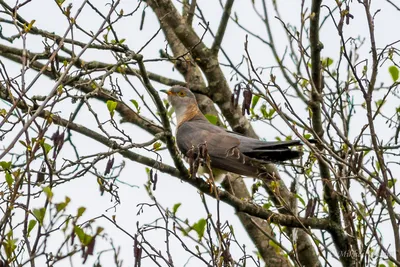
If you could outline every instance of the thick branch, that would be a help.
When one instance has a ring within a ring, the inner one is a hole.
[[[192,0],[190,4],[189,9],[187,13],[187,17],[186,22],[188,25],[192,25],[194,16],[195,14],[195,12],[197,0]]]
[[[192,52],[193,57],[197,59],[197,64],[202,70],[209,83],[209,95],[218,106],[229,123],[234,130],[253,137],[257,137],[247,119],[241,114],[240,110],[236,110],[232,111],[230,103],[230,99],[231,91],[221,70],[219,64],[217,57],[210,52],[201,41],[192,28],[184,24],[179,14],[171,2],[167,0],[162,1],[149,1],[148,3],[153,9],[160,20],[162,25],[167,25],[169,29],[172,29],[181,42]],[[271,177],[275,177],[279,179],[279,173],[273,164],[269,164],[267,170]],[[288,192],[288,191],[283,182],[280,187],[280,191],[284,192]],[[290,192],[286,196],[285,201],[289,204]],[[304,247],[312,248],[311,242]],[[269,260],[264,258],[266,262]],[[244,223],[245,226],[249,224]],[[304,237],[302,240],[306,240]]]
[[[175,165],[180,172],[182,176],[187,175],[188,171],[184,166],[182,161],[179,155],[179,153],[175,145],[174,137],[172,136],[172,132],[168,116],[163,102],[159,96],[157,92],[152,85],[146,73],[147,73],[141,55],[138,55],[138,58],[137,58],[139,66],[143,79],[144,84],[147,90],[152,97],[156,105],[160,115],[162,122],[164,128],[167,133],[166,139],[166,143],[168,150],[170,154],[173,159]]]
[[[211,53],[216,56],[217,56],[223,39],[230,17],[231,11],[233,4],[234,0],[228,0],[225,5],[223,15],[220,22],[214,41],[211,48]]]
[[[237,215],[240,220],[245,228],[250,237],[256,246],[260,254],[267,266],[292,266],[286,257],[276,251],[275,247],[270,245],[270,242],[276,242],[271,237],[275,236],[273,229],[269,222],[259,218],[251,216],[243,212],[237,211]],[[232,174],[233,175],[227,175],[222,184],[225,190],[226,190],[231,194],[242,199],[250,199],[251,196],[243,180],[244,179],[240,179]]]
[[[312,88],[310,106],[312,113],[312,124],[317,140],[322,140],[324,135],[323,123],[322,120],[321,107],[323,84],[322,78],[321,51],[323,46],[319,38],[319,28],[320,9],[322,0],[313,0],[311,10],[312,14],[310,17],[310,36],[311,58],[311,68]],[[346,266],[352,266],[353,262],[352,257],[346,257],[346,253],[352,252],[349,240],[345,234],[344,236],[341,226],[340,210],[338,198],[331,181],[329,167],[325,160],[318,159],[321,178],[323,183],[324,191],[324,198],[329,208],[329,218],[339,226],[338,232],[331,233],[341,261]],[[317,148],[322,152],[324,147],[320,144],[317,144]]]
[[[154,135],[163,131],[163,128],[157,125],[153,122],[141,116],[132,110],[128,105],[116,98],[112,96],[111,92],[105,89],[101,88],[94,88],[90,86],[90,80],[86,79],[81,79],[67,75],[66,75],[64,80],[68,81],[66,85],[70,85],[86,94],[90,94],[92,98],[94,98],[105,103],[109,100],[115,101],[118,103],[116,108],[116,112],[118,112],[122,118],[122,122],[129,122],[134,124]],[[0,56],[4,57],[13,61],[17,63],[22,64],[22,50],[6,46],[0,45]],[[37,71],[44,69],[43,74],[53,80],[59,79],[53,72],[46,68],[44,68],[44,64],[37,61],[32,60],[30,64],[31,68]]]
[[[256,137],[255,133],[249,122],[242,114],[240,109],[238,108],[232,112],[230,103],[231,91],[222,71],[219,65],[218,58],[212,54],[192,28],[187,25],[170,0],[158,0],[160,1],[149,0],[148,3],[162,23],[167,23],[182,43],[192,54],[196,61],[196,62],[203,72],[209,84],[209,90],[208,94],[212,100],[216,103],[234,131],[245,134],[249,136]]]
[[[205,84],[201,72],[191,56],[187,55],[187,49],[177,37],[172,27],[164,20],[160,20],[160,24],[173,53],[174,57],[179,59],[174,61],[176,67],[180,73],[184,76],[189,88],[197,90],[197,88],[205,88]],[[272,249],[269,237],[264,234],[266,232],[270,232],[271,228],[267,222],[261,219],[239,212],[238,217],[256,246],[266,264],[271,265],[276,265],[276,263],[287,263],[287,259]],[[238,198],[243,199],[250,199],[251,195],[245,186],[241,178],[229,176],[229,183],[224,183],[223,186]],[[196,94],[199,107],[204,114],[210,114],[218,115],[213,103],[207,96],[200,94]],[[255,227],[254,223],[255,223],[260,227]],[[186,55],[184,58],[180,55]]]
[[[38,112],[38,117],[45,119],[51,117],[53,123],[65,127],[95,140],[119,153],[123,156],[139,163],[149,166],[176,177],[178,177],[194,186],[209,196],[215,197],[215,192],[210,189],[210,184],[198,178],[194,179],[189,177],[189,173],[186,169],[182,172],[168,165],[160,163],[160,162],[140,155],[131,151],[125,149],[107,137],[76,123],[64,119],[45,110]],[[219,199],[229,204],[239,211],[245,212],[249,214],[284,226],[297,227],[310,227],[314,229],[323,229],[328,230],[337,227],[327,219],[310,218],[306,219],[293,216],[278,214],[251,203],[242,200],[225,191],[217,190],[217,194]],[[0,98],[11,103],[12,101],[8,94],[7,90],[1,86],[0,89]],[[24,112],[28,112],[34,108],[23,103],[21,100],[16,106]]]

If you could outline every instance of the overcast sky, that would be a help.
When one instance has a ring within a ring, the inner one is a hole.
[[[160,217],[155,208],[145,207],[143,213],[137,216],[138,204],[151,201],[143,187],[147,181],[147,177],[144,166],[124,159],[120,156],[116,156],[116,165],[125,160],[125,167],[118,179],[122,183],[118,183],[121,202],[115,209],[107,210],[114,205],[107,194],[100,196],[96,178],[89,174],[54,189],[54,201],[61,201],[68,195],[72,200],[69,211],[73,213],[79,206],[85,206],[87,210],[82,221],[104,214],[110,217],[116,214],[116,220],[120,226],[133,235],[136,231],[136,224],[150,223],[156,218]],[[188,218],[192,224],[207,215],[196,189],[174,178],[164,174],[159,174],[155,197],[162,206],[171,209],[175,203],[182,203],[178,213],[183,219]],[[35,27],[62,35],[68,27],[67,21],[61,14],[54,1],[34,0],[18,11],[27,21],[36,20]],[[120,38],[126,38],[126,43],[134,52],[141,48],[159,29],[158,21],[150,8],[146,8],[146,15],[143,31],[138,30],[144,5],[133,16],[123,20],[115,26]],[[377,0],[371,5],[374,10],[380,9],[375,21],[377,46],[382,47],[400,38],[394,26],[399,24],[399,14],[383,0]],[[99,220],[96,224],[105,227],[110,239],[114,240],[115,246],[121,246],[121,257],[124,261],[124,266],[133,266],[133,240],[104,220]],[[240,62],[244,53],[245,33],[230,23],[222,45],[236,65]],[[257,34],[266,38],[266,30],[253,11],[249,1],[239,0],[234,5],[233,10],[238,13],[240,22]],[[329,18],[321,31],[321,40],[324,45],[322,56],[336,59],[340,51],[339,38]],[[254,38],[249,38],[249,48],[255,65],[267,67],[276,65],[269,48]],[[222,203],[221,216],[223,221],[228,220],[235,228],[236,238],[247,247],[247,251],[253,255],[254,247],[243,230],[231,207]],[[353,4],[351,12],[355,17],[349,26],[345,26],[345,35],[367,37],[367,31],[365,17],[360,5]],[[210,24],[210,28],[215,32],[222,13],[218,1],[199,0],[198,2]],[[286,0],[283,4],[278,1],[283,20],[292,25],[299,25],[300,1]],[[73,132],[74,143],[83,155],[109,151],[106,147]],[[102,20],[86,5],[78,19],[78,23],[88,31],[96,32]],[[146,64],[147,69],[156,73],[184,81],[170,63],[157,61]],[[159,49],[165,49],[166,43],[161,31],[156,37],[142,52],[145,59],[159,58]],[[273,32],[280,54],[284,53],[287,41],[284,31],[276,19],[270,17],[273,27]],[[131,136],[135,143],[139,143],[151,140],[151,136],[133,125],[123,124],[122,128]],[[55,83],[42,76],[35,84],[30,95],[47,95]],[[111,63],[115,63],[113,56],[108,52],[88,51],[81,59],[88,61],[94,60]],[[184,252],[179,243],[173,241],[172,255],[176,266],[182,266],[189,259],[189,254]],[[150,231],[146,235],[160,250],[165,251],[165,233],[161,231]],[[76,122],[96,130],[96,123],[88,110],[84,108],[77,118]],[[273,140],[278,134],[261,123],[256,123],[255,128],[260,137]],[[27,48],[33,52],[43,52],[43,45],[40,38],[28,35]],[[56,111],[63,117],[67,119],[76,106],[67,101],[62,105],[56,107]],[[110,117],[104,103],[93,101],[93,107],[104,122]],[[139,99],[120,77],[120,82],[124,100]],[[20,66],[2,58],[11,77],[20,75]],[[127,13],[136,7],[137,1],[122,0],[121,7]],[[109,8],[105,0],[95,0],[96,6],[104,15]],[[70,145],[65,145],[62,152],[62,158],[72,158],[73,151]],[[111,266],[112,254],[105,254],[102,258],[102,266]],[[3,24],[3,35],[15,34],[13,27]],[[54,235],[51,240],[56,247],[63,239],[62,233]],[[88,37],[74,29],[74,37],[78,40],[87,41]],[[145,92],[143,86],[132,76],[130,80],[140,92]],[[99,241],[95,251],[109,248],[108,244]],[[73,15],[82,2],[83,1],[65,1],[73,3]],[[196,19],[194,25],[198,33],[202,34],[203,28]],[[379,79],[384,82],[391,77],[383,71]],[[368,57],[368,42],[361,50],[364,57]],[[363,127],[363,118],[353,124],[356,129]],[[155,158],[153,154],[138,149],[133,151]],[[164,163],[172,164],[166,153],[162,153]],[[212,43],[211,36],[207,33],[204,40],[207,45]],[[28,84],[37,72],[28,72],[27,76]],[[35,200],[33,207],[43,205],[43,199]],[[210,206],[215,215],[216,206],[214,201],[208,201]],[[197,260],[193,259],[186,266],[199,266]],[[290,130],[282,123],[282,131],[290,136]],[[18,143],[12,151],[22,151],[23,147]],[[75,257],[75,266],[81,266],[81,258]],[[150,113],[143,107],[142,114],[150,118]],[[21,40],[16,40],[13,45],[21,48]],[[239,250],[233,248],[234,257],[238,258]],[[158,90],[166,87],[159,84],[153,83]],[[70,266],[68,260],[57,266]],[[227,78],[232,74],[229,69],[225,68]],[[335,1],[324,1],[325,4],[332,6]],[[33,164],[38,168],[42,162],[38,160]],[[94,260],[94,255],[86,265],[90,266]],[[383,122],[379,130],[384,131],[386,127]],[[220,62],[227,63],[221,53]],[[148,104],[154,108],[150,99],[146,98]],[[143,266],[153,266],[148,260]],[[15,1],[8,0],[9,5],[15,5]],[[302,107],[298,107],[299,112],[306,112]],[[384,242],[391,242],[389,235]],[[0,101],[0,109],[6,104]],[[397,103],[393,103],[386,108],[391,108]],[[323,8],[323,14],[327,14],[327,9]],[[1,39],[2,44],[11,45]],[[48,134],[56,130],[54,126]],[[236,81],[231,81],[232,88]],[[266,81],[269,75],[266,71]],[[355,196],[361,192],[355,192]]]

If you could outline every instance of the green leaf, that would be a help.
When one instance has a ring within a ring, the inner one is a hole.
[[[64,86],[63,85],[59,85],[57,88],[57,92],[60,96],[63,92]]]
[[[14,180],[12,176],[9,172],[6,172],[5,177],[5,179],[9,187],[11,187],[14,181]]]
[[[75,226],[74,229],[75,234],[77,235],[82,245],[86,246],[89,245],[90,242],[92,238],[93,237],[85,233],[81,227],[77,226]]]
[[[11,162],[1,161],[0,163],[0,167],[4,170],[11,170],[12,163]]]
[[[84,232],[82,228],[78,226],[75,226],[74,229],[75,234],[77,235],[80,240],[83,240],[84,238]]]
[[[153,145],[153,150],[155,151],[160,150],[158,149],[162,146],[161,142],[155,142]]]
[[[302,79],[301,83],[300,84],[301,87],[303,88],[308,87],[306,86],[310,83],[309,82],[307,79]]]
[[[122,44],[127,40],[123,38],[124,39],[121,39],[119,40],[119,44]]]
[[[16,248],[17,248],[16,241],[17,243],[17,239],[14,239],[10,238],[2,242],[3,248],[4,250],[8,259],[11,259]]]
[[[372,150],[370,149],[366,149],[363,154],[363,158],[364,157]]]
[[[267,113],[266,106],[264,103],[260,108],[260,110],[263,116],[263,118],[268,119],[272,119],[273,114],[274,116],[275,111],[276,110],[272,108],[268,110],[268,111]]]
[[[312,135],[310,134],[305,134],[303,135],[305,139],[310,139]]]
[[[306,206],[305,202],[301,196],[297,194],[295,194],[296,198],[304,205],[302,206]]]
[[[56,211],[59,212],[62,210],[66,210],[65,209],[70,202],[71,199],[70,198],[66,196],[65,199],[65,201],[63,202],[57,203],[55,204],[56,208]]]
[[[258,95],[254,95],[253,99],[252,100],[251,109],[254,109],[256,106],[260,98],[260,96]]]
[[[5,117],[7,113],[6,109],[2,108],[1,110],[0,108],[0,116]]]
[[[263,205],[262,207],[267,210],[269,210],[272,206],[273,205],[269,202],[264,204]]]
[[[186,229],[180,228],[181,232],[183,236],[188,236],[188,231],[189,233],[190,229]]]
[[[24,147],[28,147],[25,141],[21,140],[19,140],[19,144],[20,142]]]
[[[175,203],[172,209],[173,216],[174,215],[178,212],[177,211],[181,205],[181,203],[176,203],[176,205]]]
[[[104,228],[102,227],[97,227],[96,232],[97,235],[103,232],[104,230]]]
[[[260,108],[260,110],[263,116],[263,118],[267,118],[268,115],[266,110],[266,106],[264,103]]]
[[[281,251],[281,247],[272,240],[269,240],[269,244],[273,249],[274,247],[274,250],[278,253]]]
[[[45,208],[41,208],[39,209],[33,209],[32,214],[33,212],[33,214],[39,222],[41,226],[42,225],[43,225],[44,218],[45,216],[46,210]]]
[[[29,32],[30,31],[32,27],[35,22],[35,20],[32,20],[28,25],[24,24],[24,28],[25,32]]]
[[[332,59],[328,57],[324,59],[322,63],[323,67],[329,67],[332,63],[333,65],[333,59]]]
[[[140,107],[137,101],[133,99],[130,100],[131,102],[135,107],[138,114],[140,113]]]
[[[363,66],[362,75],[366,75],[368,70],[368,66],[366,65]]]
[[[111,117],[113,117],[114,113],[115,110],[117,106],[117,102],[116,101],[108,100],[106,103],[108,109],[110,113]]]
[[[398,80],[399,76],[399,71],[397,67],[395,66],[390,66],[389,68],[389,72],[393,80],[393,82],[396,82]]]
[[[69,225],[71,217],[68,217],[65,222],[65,226],[61,229],[65,234],[66,232],[69,228]]]
[[[77,217],[81,217],[86,210],[86,208],[84,207],[80,207],[78,208]]]
[[[48,200],[51,200],[53,196],[53,192],[52,192],[50,187],[47,186],[43,188],[43,191],[46,195]]]
[[[52,148],[52,146],[50,144],[46,143],[45,144],[44,142],[43,147],[45,151],[46,156]]]
[[[275,109],[271,108],[268,113],[267,118],[270,119],[271,119],[275,112]]]
[[[37,224],[37,220],[31,219],[28,224],[27,234],[29,238],[30,233],[36,225]]]
[[[386,102],[382,99],[378,99],[380,100],[375,101],[375,104],[377,108],[380,108],[382,106],[384,106],[382,105]]]
[[[205,116],[211,124],[216,125],[218,121],[218,117],[214,115],[210,114],[205,114]]]
[[[395,183],[396,185],[397,179],[393,179],[392,181],[392,179],[388,181],[388,187],[391,188],[392,188]]]
[[[206,223],[206,220],[204,219],[200,219],[199,221],[192,226],[192,229],[196,231],[198,235],[200,241],[204,235]]]

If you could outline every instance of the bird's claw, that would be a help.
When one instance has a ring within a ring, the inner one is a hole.
[[[209,184],[210,188],[210,193],[212,193],[214,191],[215,183],[213,179],[211,178],[207,178],[206,183]]]

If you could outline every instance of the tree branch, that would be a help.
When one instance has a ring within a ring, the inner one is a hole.
[[[219,65],[218,58],[211,54],[210,50],[208,50],[193,30],[193,29],[184,24],[179,14],[171,2],[166,0],[160,1],[147,1],[154,11],[162,24],[167,24],[169,28],[173,31],[182,43],[193,55],[198,65],[202,70],[209,83],[210,90],[208,94],[219,107],[222,113],[229,123],[234,131],[240,132],[248,136],[257,137],[248,120],[244,117],[239,109],[232,111],[230,101],[231,91]],[[266,165],[270,177],[275,177],[280,180],[279,172],[273,164]],[[285,201],[290,202],[291,197],[289,192],[283,183],[280,183],[279,192],[288,192],[285,196]],[[273,190],[270,190],[271,196],[274,196]],[[313,247],[309,244],[304,247],[311,248]],[[277,200],[279,207],[281,200]],[[263,258],[268,262],[269,258]],[[264,235],[260,232],[259,234]],[[260,243],[255,244],[259,245]]]
[[[62,118],[46,110],[39,111],[37,116],[45,119],[52,118],[53,123],[67,128],[76,132],[84,135],[112,149],[123,156],[134,161],[156,169],[181,179],[194,186],[204,193],[215,198],[215,191],[210,190],[210,184],[199,178],[191,178],[187,169],[183,166],[184,170],[180,171],[175,168],[152,159],[130,151],[111,140],[107,137],[100,134],[81,125]],[[328,219],[310,218],[306,219],[294,216],[278,214],[251,203],[247,202],[236,197],[227,192],[217,189],[217,195],[219,199],[229,204],[239,211],[248,213],[249,214],[284,226],[297,227],[301,228],[306,227],[310,227],[313,229],[320,229],[329,230],[338,227]],[[10,98],[6,89],[0,85],[0,98],[8,102],[12,103],[12,98]],[[20,100],[17,105],[18,108],[25,112],[33,110],[33,106],[29,106]]]
[[[215,56],[217,56],[227,27],[229,21],[234,0],[227,0],[226,4],[225,5],[222,17],[213,43],[211,49],[211,53]]]
[[[143,58],[141,55],[137,55],[137,59],[138,63],[142,76],[144,84],[147,90],[152,97],[156,105],[160,115],[164,129],[167,133],[166,134],[166,143],[168,150],[170,154],[173,159],[175,165],[181,174],[181,176],[188,176],[188,171],[184,165],[181,159],[178,151],[175,145],[175,143],[166,109],[165,110],[164,104],[157,92],[152,85],[147,75],[147,71],[146,70],[143,62]]]
[[[191,26],[193,22],[193,20],[195,13],[196,6],[197,0],[192,0],[190,4],[190,5],[187,16],[186,23]]]
[[[371,47],[372,57],[372,72],[369,81],[367,94],[364,93],[364,97],[366,102],[367,113],[368,123],[370,128],[372,145],[378,161],[383,178],[384,182],[382,185],[387,191],[387,186],[389,183],[389,179],[387,170],[387,166],[384,159],[382,151],[380,148],[379,140],[375,128],[374,118],[372,108],[372,97],[376,82],[378,73],[378,59],[376,43],[375,39],[374,22],[373,17],[371,13],[369,1],[365,0],[363,2],[368,23],[369,29]],[[400,259],[400,234],[398,222],[396,218],[396,214],[392,203],[392,199],[389,194],[385,194],[385,198],[388,211],[394,235],[396,259],[399,263]]]
[[[322,0],[313,0],[311,8],[312,15],[310,17],[310,37],[311,59],[311,86],[312,90],[311,95],[311,100],[309,104],[312,111],[312,124],[317,140],[323,140],[324,136],[324,131],[321,112],[321,106],[323,85],[322,74],[321,56],[320,55],[323,45],[320,41],[319,37],[320,25],[319,26],[320,10]],[[346,235],[343,234],[343,230],[341,226],[341,220],[339,203],[337,194],[334,189],[333,185],[331,181],[329,166],[325,160],[318,159],[319,167],[324,190],[324,198],[329,208],[329,218],[336,223],[339,228],[336,232],[331,233],[341,261],[346,266],[352,266],[353,261],[351,257],[347,257],[346,253],[352,252],[352,249],[349,240]],[[316,146],[321,154],[323,151],[323,144],[317,144]]]
[[[212,54],[192,28],[187,25],[170,0],[160,0],[158,1],[150,0],[147,2],[154,11],[159,19],[163,22],[167,23],[182,43],[192,54],[196,61],[196,62],[203,72],[209,84],[208,96],[216,103],[234,131],[250,136],[257,137],[248,120],[243,116],[239,107],[232,112],[230,103],[231,91],[219,64],[217,57]]]
[[[141,116],[132,110],[129,106],[112,95],[112,92],[103,88],[94,88],[90,86],[90,80],[77,78],[66,74],[65,79],[67,82],[63,85],[70,85],[86,94],[90,94],[91,97],[105,103],[109,100],[117,102],[116,110],[122,118],[122,122],[129,122],[134,124],[154,135],[163,131],[163,128],[148,119]],[[17,63],[22,64],[22,50],[6,46],[0,44],[0,55]],[[30,67],[34,70],[39,71],[44,69],[43,74],[49,78],[55,80],[59,77],[55,76],[53,72],[46,68],[45,65],[35,60],[35,56],[30,53],[27,54],[32,56],[28,58],[32,61],[30,61]]]

